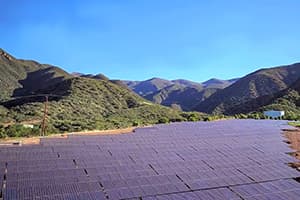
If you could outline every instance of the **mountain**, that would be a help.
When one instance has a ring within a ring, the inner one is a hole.
[[[221,113],[229,115],[240,113],[245,113],[257,110],[260,107],[265,104],[275,96],[279,92],[287,89],[300,78],[300,63],[289,65],[276,67],[272,68],[262,69],[252,73],[240,79],[233,84],[226,88],[217,92],[204,101],[199,103],[194,109],[202,112],[219,114]]]
[[[272,110],[281,110],[285,111],[286,115],[286,118],[291,120],[295,120],[299,119],[300,113],[300,78],[289,87],[288,88],[273,95],[257,98],[254,105],[253,104],[253,102],[250,102],[253,106],[259,105],[261,107],[257,110],[259,111]]]
[[[214,93],[219,89],[215,88],[209,88],[205,89],[201,87],[186,86],[174,84],[174,85],[169,86],[162,89],[158,91],[143,97],[153,102],[161,104],[167,106],[175,107],[179,109],[187,111],[191,111],[191,108],[193,108],[197,102],[200,102],[204,100]]]
[[[43,64],[38,63],[34,61],[28,60],[17,59],[7,53],[2,49],[0,49],[0,91],[1,89],[0,97],[0,101],[8,99],[12,96],[31,95],[35,90],[41,89],[55,83],[57,83],[64,79],[70,78],[71,77],[68,73],[61,69],[57,67],[49,65]]]
[[[213,78],[211,79],[210,79],[202,83],[205,88],[214,88],[223,89],[231,85],[237,81],[238,79],[239,78],[227,80],[224,80]]]
[[[159,78],[153,78],[148,80],[142,81],[123,81],[133,91],[146,99],[155,103],[176,108],[176,109],[188,111],[195,103],[203,97],[199,92],[203,89],[202,84],[182,79],[172,80],[167,80]]]
[[[192,111],[195,106],[200,102],[204,100],[214,93],[220,89],[227,87],[236,81],[238,79],[226,80],[212,79],[207,81],[203,83],[199,83],[187,80],[181,79],[172,80],[168,80],[157,78],[153,78],[145,81],[124,81],[124,85],[125,84],[132,90],[141,96],[151,101],[162,105],[169,106],[186,111]]]
[[[0,122],[8,124],[19,122],[40,122],[44,113],[44,108],[45,96],[48,96],[48,113],[47,115],[49,132],[57,132],[87,130],[115,128],[126,127],[141,124],[152,124],[161,121],[177,121],[186,120],[187,114],[173,109],[149,102],[131,91],[118,80],[110,80],[102,74],[96,75],[70,74],[58,67],[37,63],[39,62],[18,59],[14,58],[3,50],[1,50],[0,59],[0,76],[1,86],[0,115]]]
[[[174,84],[180,85],[186,87],[202,88],[203,87],[201,83],[191,81],[183,79],[175,79],[177,80],[172,80],[170,81]]]
[[[159,78],[153,78],[148,80],[142,81],[123,81],[128,87],[136,93],[142,96],[145,96],[158,91],[168,86],[173,85],[172,81],[167,80]]]

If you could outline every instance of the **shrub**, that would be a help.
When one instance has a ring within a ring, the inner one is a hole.
[[[140,124],[140,122],[138,121],[133,121],[132,124],[132,126],[139,126]]]
[[[64,132],[71,131],[71,127],[72,127],[70,122],[66,120],[58,120],[54,122],[54,127],[60,131],[60,132]]]
[[[235,117],[237,119],[246,119],[249,117],[245,114],[236,114]]]
[[[169,120],[172,122],[177,122],[188,121],[184,118],[173,118]]]
[[[6,135],[4,127],[3,125],[0,125],[0,138],[4,138],[7,137],[7,133]]]
[[[37,126],[32,127],[34,128],[26,127],[25,127],[21,124],[13,124],[15,125],[11,125],[5,128],[5,134],[9,137],[24,137],[35,136],[39,135],[39,127]]]
[[[199,115],[196,114],[196,113],[192,113],[188,116],[187,120],[190,121],[199,121],[200,119]]]
[[[162,124],[169,123],[169,119],[165,117],[163,117],[158,120],[158,124]]]

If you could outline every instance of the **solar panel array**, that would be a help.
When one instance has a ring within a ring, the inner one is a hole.
[[[0,148],[0,177],[3,200],[18,199],[81,199],[85,200],[118,199],[140,199],[144,200],[161,199],[206,199],[299,199],[300,193],[300,184],[295,180],[300,177],[300,172],[286,164],[298,161],[286,153],[292,151],[284,141],[285,139],[281,133],[281,129],[288,128],[285,121],[227,120],[214,122],[178,123],[167,125],[159,125],[148,128],[139,128],[132,134],[87,136],[70,135],[67,139],[51,138],[42,139],[40,145]]]

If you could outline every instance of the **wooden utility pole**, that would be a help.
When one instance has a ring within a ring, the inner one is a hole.
[[[46,135],[46,121],[48,110],[48,96],[45,96],[44,109],[44,113],[42,123],[41,135],[44,136]]]

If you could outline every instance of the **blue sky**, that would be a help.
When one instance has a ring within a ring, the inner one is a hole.
[[[197,81],[202,81],[214,77],[225,79],[239,77],[260,68],[300,62],[300,13],[300,0],[154,0],[99,0],[95,1],[83,0],[53,0],[49,1],[31,0],[0,0],[1,9],[0,22],[0,47],[18,58],[33,59],[43,63],[47,63],[62,67],[69,72],[102,73],[113,79],[122,79],[141,80],[153,77],[160,77],[170,79],[182,78]]]

